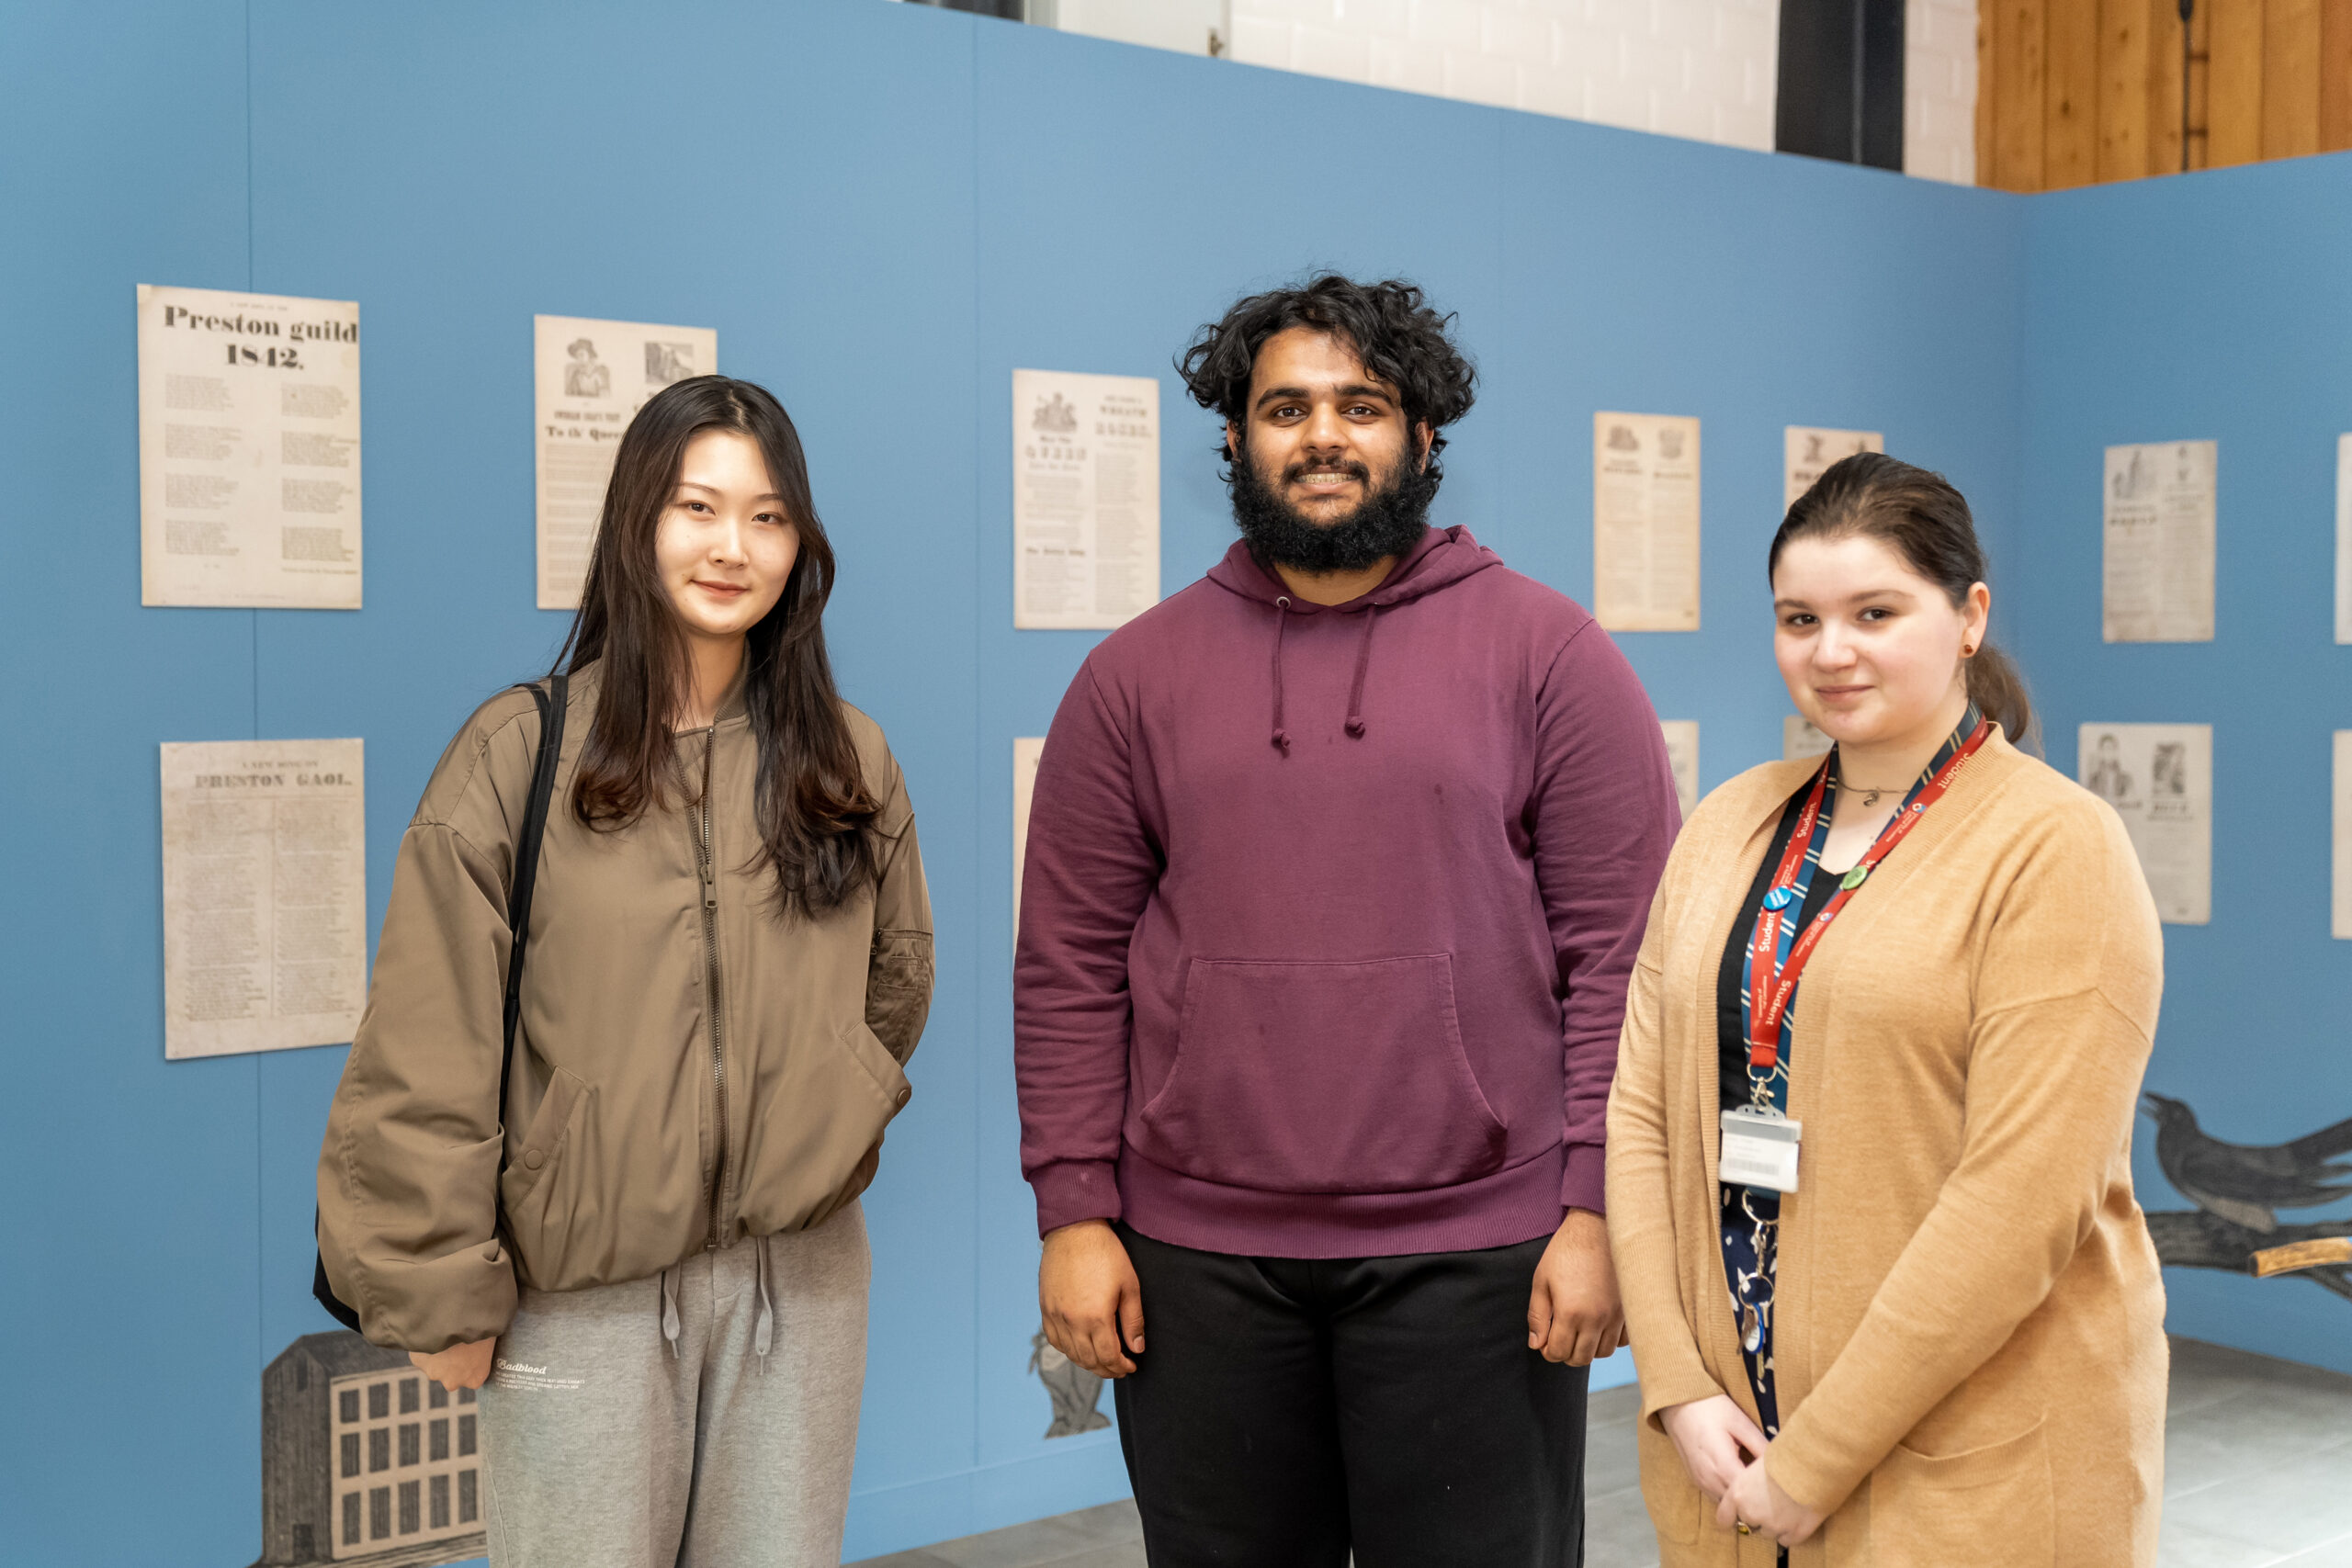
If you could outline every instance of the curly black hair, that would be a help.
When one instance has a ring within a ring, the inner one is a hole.
[[[1432,428],[1426,473],[1432,485],[1442,476],[1437,456],[1447,443],[1442,430],[1466,415],[1475,399],[1476,368],[1449,335],[1456,316],[1431,308],[1419,287],[1396,278],[1364,285],[1334,272],[1313,275],[1303,286],[1252,295],[1238,301],[1218,322],[1202,326],[1174,363],[1195,401],[1238,428],[1245,428],[1254,356],[1264,342],[1280,332],[1302,325],[1344,337],[1374,377],[1396,389],[1408,428],[1425,422]]]

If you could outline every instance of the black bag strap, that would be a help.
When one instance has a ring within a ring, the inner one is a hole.
[[[567,708],[568,676],[560,673],[549,676],[546,690],[535,682],[526,685],[538,710],[541,725],[533,778],[521,832],[517,841],[508,903],[511,942],[503,1011],[503,1047],[500,1077],[500,1126],[505,1126],[506,1096],[520,1010],[520,989],[528,939],[529,922],[543,837],[555,786]]]
[[[568,675],[556,673],[544,685],[531,682],[514,688],[530,692],[540,718],[540,732],[525,817],[516,842],[508,900],[510,950],[503,1008],[503,1043],[499,1081],[499,1124],[503,1134],[506,1119],[506,1100],[520,1009],[520,987],[528,937],[528,925],[545,828],[553,795],[567,709]],[[356,1311],[334,1294],[321,1257],[315,1258],[312,1294],[322,1307],[343,1326],[357,1333],[362,1326]],[[314,1235],[319,1222],[314,1211]]]

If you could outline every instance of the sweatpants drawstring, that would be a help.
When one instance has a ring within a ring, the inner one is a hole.
[[[661,1323],[662,1335],[674,1359],[679,1357],[681,1326],[677,1300],[676,1267],[662,1270],[660,1278],[662,1306]]]
[[[763,1235],[754,1239],[755,1265],[759,1306],[752,1346],[759,1359],[760,1372],[763,1375],[772,1341],[774,1315],[768,1283],[769,1236]]]
[[[1283,724],[1283,641],[1291,601],[1287,596],[1278,596],[1274,601],[1277,619],[1272,658],[1272,743],[1286,754],[1291,742]]]

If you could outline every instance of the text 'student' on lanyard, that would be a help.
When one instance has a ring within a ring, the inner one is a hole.
[[[1831,761],[1826,756],[1782,855],[1752,933],[1748,957],[1752,998],[1761,994],[1762,1004],[1749,1003],[1750,1067],[1770,1071],[1778,1063],[1781,1021],[1806,963],[1839,909],[1942,795],[1989,736],[1991,724],[1981,719],[1969,737],[1895,814],[1860,861],[1841,876],[1839,887],[1793,945],[1785,961],[1777,964],[1781,924],[1796,915],[1795,883],[1823,807]]]

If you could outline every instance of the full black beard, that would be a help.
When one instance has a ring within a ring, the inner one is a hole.
[[[1230,465],[1229,486],[1236,522],[1253,556],[1265,567],[1281,566],[1313,574],[1363,570],[1382,559],[1404,555],[1421,538],[1438,483],[1426,470],[1401,460],[1383,483],[1372,485],[1368,468],[1359,462],[1346,465],[1348,471],[1371,487],[1355,510],[1334,523],[1316,523],[1289,503],[1261,474],[1256,462],[1245,448]],[[1297,463],[1283,475],[1285,486],[1308,465]]]

